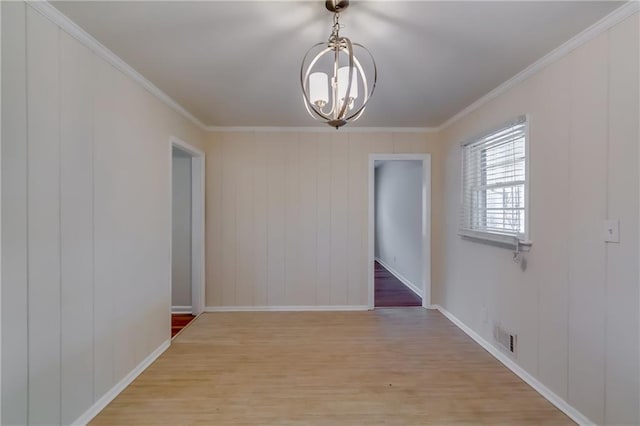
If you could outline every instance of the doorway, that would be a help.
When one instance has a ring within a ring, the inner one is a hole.
[[[430,181],[431,167],[429,154],[371,154],[369,164],[369,290],[369,308],[383,307],[430,306]]]
[[[175,138],[171,138],[170,148],[171,154],[171,274],[170,279],[171,333],[172,339],[204,310],[204,153],[196,148]]]

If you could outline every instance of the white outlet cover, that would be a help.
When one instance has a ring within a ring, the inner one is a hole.
[[[619,220],[605,220],[604,222],[603,233],[604,241],[611,243],[619,243],[620,239],[619,232]]]

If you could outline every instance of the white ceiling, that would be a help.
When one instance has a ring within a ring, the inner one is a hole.
[[[71,1],[53,3],[57,8],[208,126],[318,126],[304,109],[299,84],[300,62],[307,49],[314,43],[328,39],[332,16],[324,7],[324,1],[231,1],[185,2],[124,1],[120,2]],[[621,2],[539,1],[501,2],[463,1],[354,1],[341,18],[342,34],[372,50],[379,69],[378,87],[364,116],[354,125],[376,127],[435,127],[621,5]]]

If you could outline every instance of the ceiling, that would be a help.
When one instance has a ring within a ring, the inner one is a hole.
[[[220,1],[198,2],[172,1],[69,1],[52,4],[204,123],[211,126],[319,126],[304,110],[299,83],[300,61],[311,44],[328,39],[332,16],[324,7],[324,1]],[[342,34],[366,46],[374,54],[379,70],[378,86],[365,114],[353,125],[375,127],[435,127],[621,5],[621,2],[539,1],[495,2],[471,1],[354,1],[341,18]]]

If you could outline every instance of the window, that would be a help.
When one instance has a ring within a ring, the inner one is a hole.
[[[527,121],[524,115],[515,120],[479,138],[462,145],[462,204],[460,234],[464,236],[505,242],[526,241],[528,237],[527,222],[528,218],[527,179]]]

